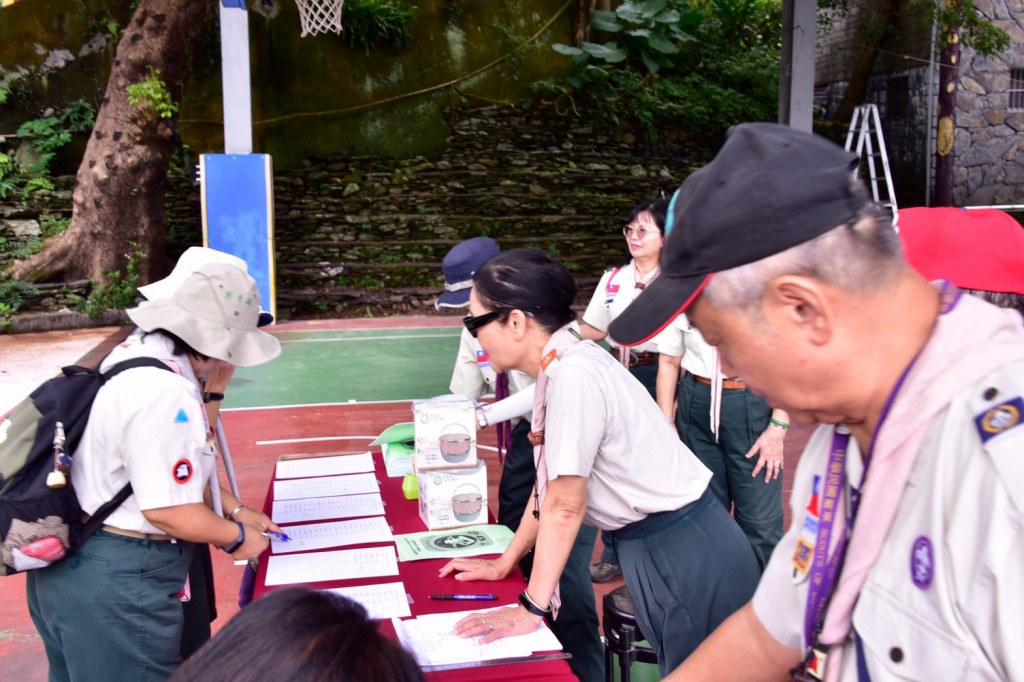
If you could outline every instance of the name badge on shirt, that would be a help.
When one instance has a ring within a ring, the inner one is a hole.
[[[815,475],[813,480],[811,496],[805,511],[800,532],[791,559],[793,570],[792,578],[795,585],[806,579],[812,562],[819,523],[820,509],[819,503],[821,479],[820,475]]]

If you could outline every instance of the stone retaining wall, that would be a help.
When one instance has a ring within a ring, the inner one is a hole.
[[[602,131],[587,126],[574,116],[563,116],[549,106],[527,109],[496,107],[451,112],[452,129],[449,148],[434,156],[399,159],[360,156],[310,159],[298,170],[275,174],[274,185],[278,318],[428,313],[443,284],[441,259],[454,244],[473,236],[492,236],[505,249],[525,246],[543,248],[559,259],[577,276],[584,305],[604,268],[621,263],[626,255],[621,229],[631,208],[641,200],[671,195],[685,176],[711,158],[709,146],[667,131],[658,146],[643,142],[628,133]],[[39,214],[68,218],[73,177],[56,178],[57,191],[34,194],[30,206],[0,203],[0,236],[37,233]],[[183,178],[172,179],[167,197],[168,224],[177,249],[202,242],[199,188]],[[32,307],[67,305],[50,289]]]

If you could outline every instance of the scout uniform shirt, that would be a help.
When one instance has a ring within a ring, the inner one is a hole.
[[[204,489],[215,464],[216,451],[197,382],[187,358],[173,355],[171,339],[158,334],[150,334],[140,343],[126,343],[116,348],[102,363],[102,369],[131,357],[146,356],[165,360],[175,372],[153,367],[136,368],[122,373],[110,380],[98,393],[74,461],[75,490],[83,510],[90,514],[111,498],[130,480],[134,493],[106,519],[106,524],[120,529],[150,534],[164,533],[146,520],[141,510],[204,502]]]
[[[583,322],[606,334],[611,322],[619,316],[633,301],[640,292],[636,285],[638,281],[632,259],[629,264],[616,268],[610,268],[605,271],[583,315]],[[659,349],[656,343],[650,341],[630,348],[631,351],[637,353],[648,352],[657,353]]]
[[[488,354],[464,327],[460,337],[460,345],[449,388],[453,394],[465,395],[477,401],[486,394],[495,392],[497,380],[497,374],[491,365]],[[513,394],[534,384],[534,379],[527,374],[513,370],[506,373],[509,377],[509,393]],[[513,427],[520,420],[516,418],[512,420]]]
[[[552,372],[548,383],[544,450],[549,480],[563,474],[588,477],[585,523],[606,530],[616,530],[656,512],[673,511],[699,499],[708,486],[712,474],[679,439],[674,427],[669,425],[650,400],[647,391],[608,353],[592,342],[586,341],[577,344],[558,358],[557,373]]]
[[[954,400],[929,427],[905,489],[891,492],[902,497],[897,515],[853,609],[853,626],[862,643],[871,680],[1024,680],[1024,397],[1024,362],[1015,362],[980,380]],[[804,651],[804,610],[808,595],[808,578],[833,427],[824,425],[815,432],[801,458],[791,495],[792,524],[773,554],[752,602],[757,617],[780,644]],[[847,450],[847,479],[856,485],[861,479],[861,454],[852,438]],[[854,643],[846,643],[839,680],[858,681]]]
[[[682,369],[694,375],[709,379],[713,377],[713,368],[708,365],[712,356],[711,347],[703,338],[699,331],[691,325],[685,314],[680,314],[659,334],[653,339],[659,351],[664,354],[673,357],[680,357]]]

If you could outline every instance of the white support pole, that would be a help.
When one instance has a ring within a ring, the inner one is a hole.
[[[224,125],[225,154],[247,154],[253,151],[248,22],[248,13],[244,5],[228,7],[223,1],[218,3],[220,12]]]
[[[816,0],[783,0],[783,39],[780,80],[779,122],[811,133],[813,118],[814,70],[815,54]]]

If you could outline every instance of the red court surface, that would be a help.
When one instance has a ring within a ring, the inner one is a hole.
[[[224,427],[231,450],[242,498],[254,506],[262,504],[272,477],[273,467],[279,456],[287,454],[366,451],[370,441],[388,426],[411,419],[411,401],[226,410],[223,414]],[[29,617],[25,603],[23,575],[0,579],[0,668],[3,679],[21,682],[41,682],[47,679],[47,666],[41,643]],[[417,317],[319,321],[279,325],[281,330],[313,329],[398,329],[409,326],[450,326],[459,324],[459,319],[450,317]],[[221,627],[238,609],[236,602],[241,573],[228,556],[214,551],[218,617],[213,629]],[[499,470],[494,450],[495,436],[493,428],[478,436],[488,468],[490,508],[496,514]],[[787,438],[785,470],[792,473],[810,430],[794,427]],[[607,583],[594,585],[597,604],[607,592],[623,584],[620,577]],[[117,330],[101,347],[116,343],[127,330]],[[784,488],[787,523],[790,486],[788,480]],[[88,356],[96,360],[102,352],[99,346]],[[488,679],[484,668],[479,679]],[[73,361],[65,358],[54,366]],[[598,542],[594,560],[601,550]]]

